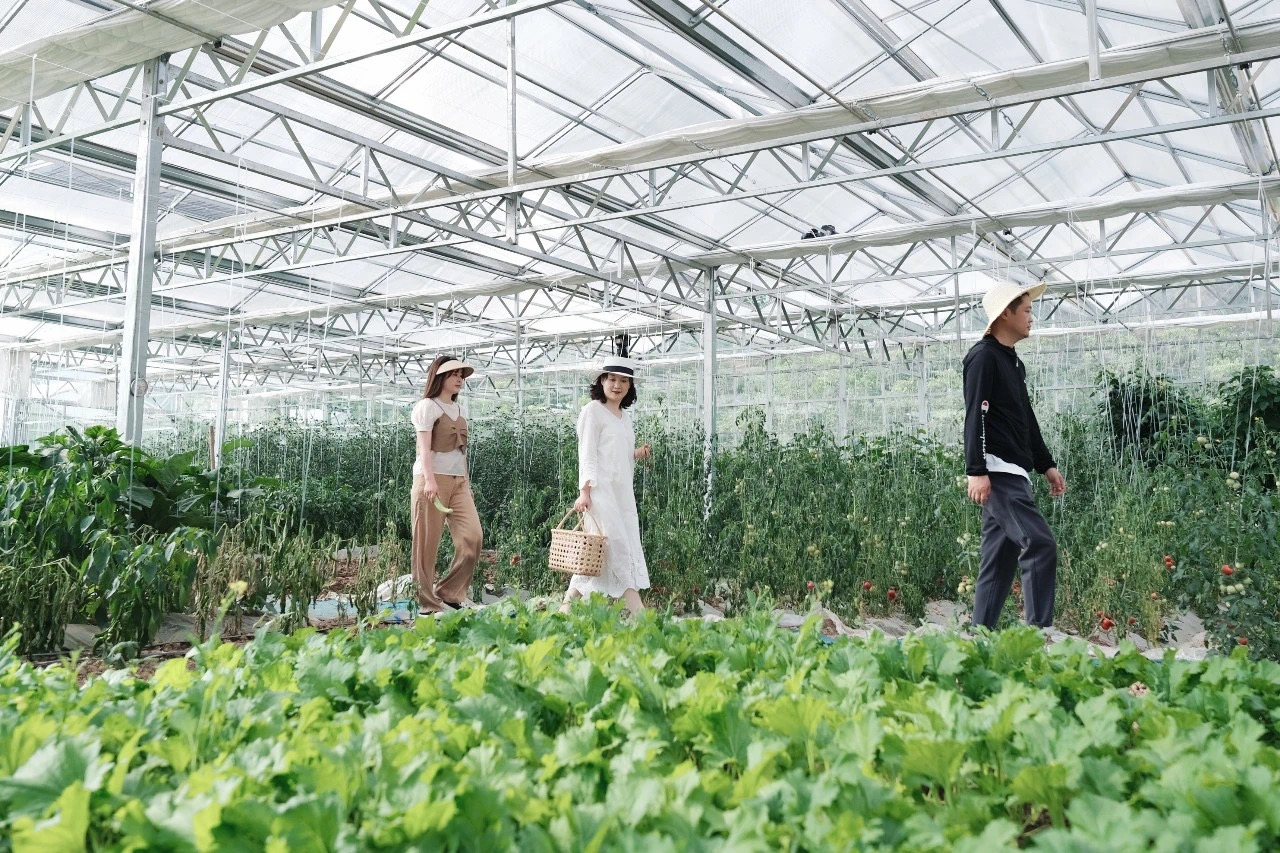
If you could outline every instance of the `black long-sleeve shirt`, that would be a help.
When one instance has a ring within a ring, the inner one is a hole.
[[[970,349],[963,360],[963,378],[965,407],[964,450],[967,475],[984,475],[988,473],[985,454],[989,453],[1007,462],[1042,473],[1056,465],[1043,440],[1038,422],[1032,409],[1025,379],[1025,368],[1014,350],[988,335]]]

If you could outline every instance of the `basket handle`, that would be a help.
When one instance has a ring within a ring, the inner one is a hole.
[[[562,529],[568,518],[575,513],[574,507],[570,507],[555,529]],[[581,530],[583,527],[583,518],[590,515],[590,510],[580,513],[576,526],[571,530]]]

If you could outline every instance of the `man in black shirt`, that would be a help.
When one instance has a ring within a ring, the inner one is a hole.
[[[1024,367],[1013,347],[1031,334],[1033,301],[1045,290],[1044,285],[1028,287],[1009,282],[997,284],[984,297],[983,304],[989,323],[984,336],[966,355],[963,364],[965,411],[964,446],[969,498],[983,506],[979,574],[976,585],[973,625],[995,628],[1020,562],[1027,623],[1044,628],[1052,625],[1056,587],[1057,542],[1036,505],[1031,487],[1029,469],[1044,474],[1054,497],[1064,494],[1066,484],[1043,440],[1026,388]]]

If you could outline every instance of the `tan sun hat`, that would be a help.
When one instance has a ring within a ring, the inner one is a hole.
[[[475,372],[473,367],[457,359],[451,359],[442,363],[436,370],[436,375],[443,375],[450,372],[457,371],[462,371],[462,375],[464,379],[469,377]]]
[[[1046,287],[1044,283],[1029,286],[1011,281],[999,282],[991,287],[983,297],[983,308],[988,320],[984,335],[990,333],[991,327],[995,321],[1013,302],[1024,294],[1029,294],[1033,300],[1037,298],[1045,291]]]

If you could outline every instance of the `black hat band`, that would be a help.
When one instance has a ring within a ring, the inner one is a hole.
[[[620,374],[630,377],[634,377],[634,371],[629,367],[618,365],[604,364],[602,372]]]

